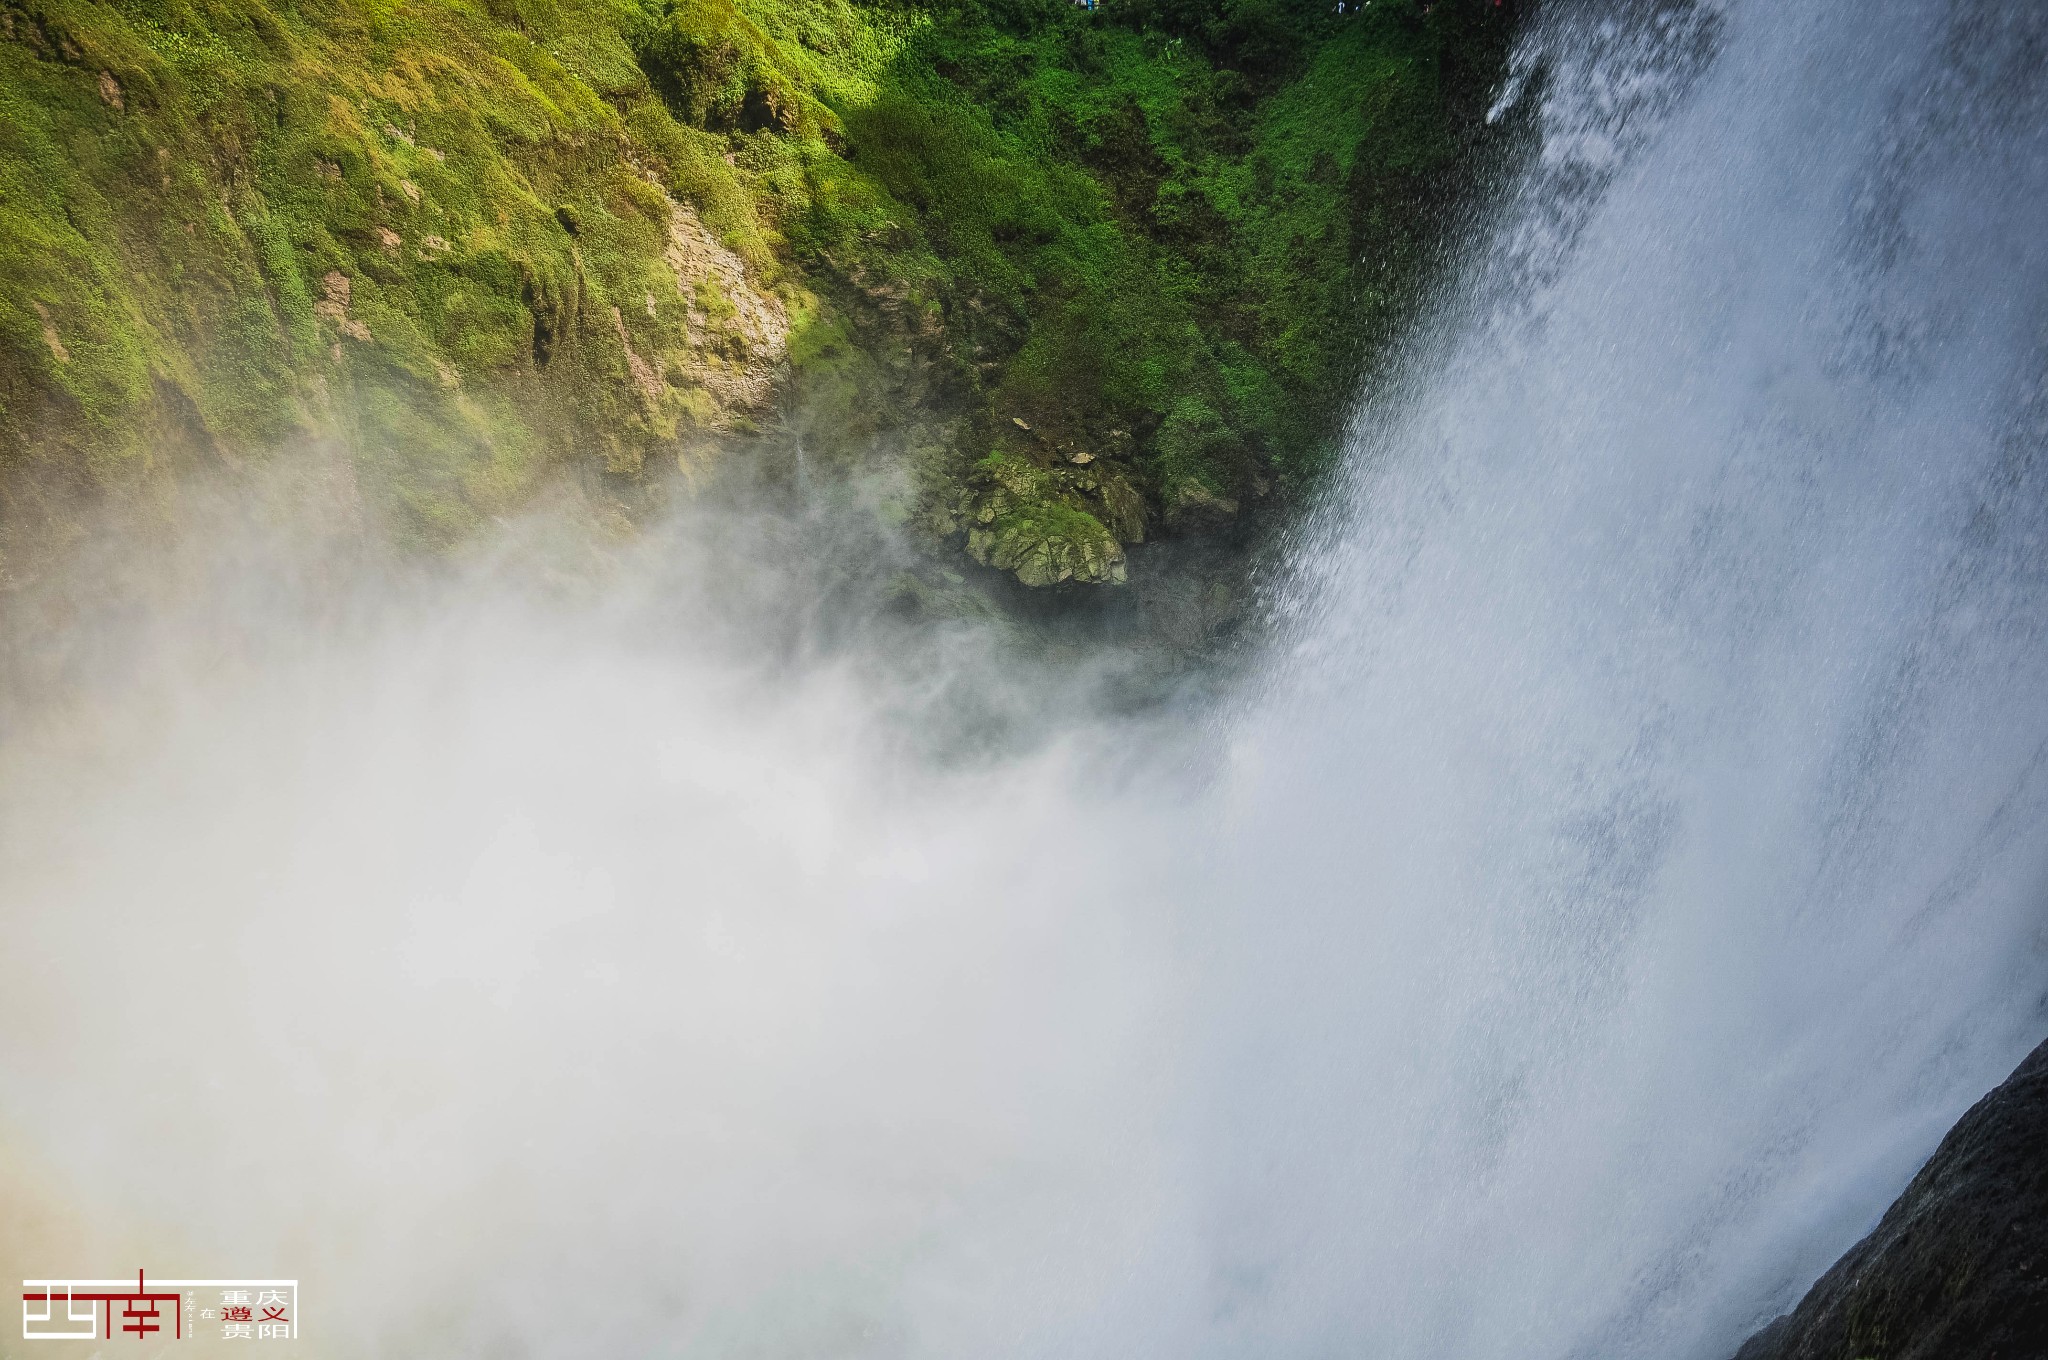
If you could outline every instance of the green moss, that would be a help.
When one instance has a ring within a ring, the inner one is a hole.
[[[1120,583],[1126,578],[1125,555],[1121,544],[1142,537],[1142,502],[1121,475],[1111,470],[1044,463],[1000,445],[976,465],[970,484],[977,489],[969,514],[968,549],[978,562],[1015,573],[1027,586],[1061,582]]]
[[[1108,0],[1096,14],[1041,0],[0,0],[0,472],[111,486],[152,474],[171,440],[243,458],[302,434],[342,434],[359,452],[361,483],[426,545],[451,543],[573,457],[628,485],[706,432],[748,424],[713,381],[726,357],[693,358],[737,313],[722,274],[680,294],[670,264],[670,198],[686,204],[793,318],[785,409],[813,455],[840,464],[901,448],[918,488],[911,523],[937,537],[977,524],[977,555],[1028,580],[1113,580],[1149,525],[1200,532],[1272,486],[1304,487],[1319,473],[1353,381],[1414,305],[1446,198],[1475,145],[1478,99],[1500,62],[1504,25],[1484,0],[1440,0],[1428,17],[1396,0],[1343,19],[1306,0]],[[1012,417],[1035,430],[1032,446],[985,458]]]
[[[1219,29],[1207,13],[1110,1],[1094,16],[1061,4],[967,3],[908,9],[883,63],[820,93],[840,113],[853,173],[881,192],[812,174],[813,197],[791,224],[790,245],[817,273],[906,280],[937,303],[969,403],[998,417],[1019,416],[1058,441],[1130,454],[1120,470],[1144,501],[1129,543],[1149,518],[1188,532],[1217,527],[1270,489],[1306,489],[1329,462],[1346,400],[1413,310],[1460,177],[1469,175],[1481,126],[1477,111],[1504,54],[1505,27],[1491,5],[1381,6],[1377,14],[1339,17],[1311,4],[1241,3]],[[779,5],[741,4],[770,33]]]
[[[1125,580],[1124,553],[1109,529],[1088,513],[1051,503],[1025,505],[998,517],[989,528],[970,530],[970,549],[980,562],[1013,573],[1027,586],[1045,586],[1068,581],[1117,583]]]

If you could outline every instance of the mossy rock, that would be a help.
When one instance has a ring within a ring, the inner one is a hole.
[[[1240,507],[1235,499],[1221,495],[1198,478],[1185,476],[1170,480],[1163,500],[1166,523],[1177,531],[1188,533],[1212,533],[1227,527],[1237,516]]]
[[[1100,520],[1087,512],[1052,503],[1036,503],[997,516],[990,525],[969,530],[969,552],[981,563],[1012,573],[1026,586],[1042,587],[1066,582],[1120,584],[1126,580],[1125,551]]]
[[[1000,447],[976,464],[973,481],[982,490],[971,502],[968,550],[977,561],[1015,574],[1025,585],[1040,586],[1066,582],[1118,584],[1126,580],[1125,542],[1143,529],[1136,493],[1118,473],[1063,466],[1046,466],[1010,448]],[[1125,541],[1104,521],[1120,524],[1127,532]]]
[[[1426,17],[1396,4],[1342,16],[1302,0],[1236,0],[1224,7],[1109,0],[1095,13],[1052,0],[322,0],[0,0],[0,550],[18,565],[22,522],[59,487],[84,498],[209,459],[239,466],[297,438],[338,438],[357,453],[357,482],[427,549],[443,548],[511,508],[565,462],[624,497],[728,435],[792,429],[815,469],[886,458],[916,489],[918,533],[935,553],[970,529],[973,554],[1034,584],[1121,580],[1124,549],[1156,528],[1196,534],[1225,524],[1242,497],[1317,476],[1361,365],[1420,294],[1434,208],[1471,168],[1509,25],[1493,0],[1438,0]],[[787,315],[789,376],[755,340],[775,312]],[[1006,447],[1013,416],[1037,432]]]
[[[803,107],[796,76],[789,70],[775,41],[729,0],[671,0],[662,15],[636,35],[639,60],[678,117],[693,126],[724,132],[790,132],[797,127]]]

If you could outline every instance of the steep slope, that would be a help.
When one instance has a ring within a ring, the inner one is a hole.
[[[917,4],[823,0],[113,0],[4,0],[0,29],[0,573],[20,580],[96,497],[149,491],[182,465],[238,464],[309,437],[345,446],[361,500],[422,547],[451,544],[564,468],[629,513],[667,484],[662,469],[700,470],[737,445],[801,446],[814,468],[901,467],[889,516],[1033,584],[1121,579],[1126,544],[1228,526],[1248,499],[1313,483],[1358,370],[1405,316],[1485,135],[1481,111],[1503,55],[1509,11],[1486,0],[1387,0],[1343,14],[1306,0],[1112,0],[1094,13],[1057,0]]]

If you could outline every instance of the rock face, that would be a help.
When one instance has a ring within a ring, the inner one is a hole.
[[[915,551],[930,586],[962,552],[1033,587],[1125,582],[1127,551],[1154,536],[1224,539],[1253,499],[1300,500],[1332,464],[1354,389],[1424,297],[1452,205],[1520,152],[1522,133],[1488,118],[1519,5],[1493,0],[1339,8],[1297,0],[1133,1],[1101,11],[1042,0],[551,0],[542,7],[408,0],[395,28],[383,0],[161,7],[139,0],[0,1],[0,527],[0,594],[61,558],[98,502],[151,496],[188,470],[239,468],[308,442],[345,448],[374,521],[403,546],[440,552],[500,522],[561,475],[623,517],[659,516],[723,455],[747,485],[890,488],[841,496]]]
[[[787,353],[790,324],[783,302],[751,276],[743,259],[716,239],[693,209],[670,194],[657,174],[642,172],[668,206],[667,239],[662,255],[675,277],[677,293],[687,308],[688,347],[682,373],[687,380],[708,389],[719,402],[719,413],[709,422],[713,428],[729,428],[735,414],[757,412],[768,404]]]
[[[981,492],[971,506],[968,551],[977,561],[1015,574],[1026,586],[1047,586],[1069,581],[1120,583],[1126,579],[1124,542],[1143,541],[1143,505],[1126,478],[1117,470],[1085,471],[1048,459],[999,448],[976,466],[973,483]]]
[[[1964,1115],[1875,1229],[1817,1282],[1795,1310],[1763,1328],[1742,1347],[1734,1360],[2030,1360],[2048,1356],[2048,1042],[2042,1043],[2012,1075]]]

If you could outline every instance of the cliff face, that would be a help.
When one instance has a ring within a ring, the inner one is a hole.
[[[241,465],[309,437],[345,447],[359,492],[405,538],[432,549],[455,541],[565,467],[630,513],[672,469],[800,445],[813,472],[888,465],[901,489],[885,512],[943,555],[964,552],[1033,584],[1120,579],[1128,544],[1226,527],[1250,500],[1314,481],[1357,373],[1408,312],[1455,197],[1476,163],[1511,11],[1486,0],[1383,0],[1339,14],[1323,0],[1107,0],[1095,13],[1053,0],[0,0],[0,581],[23,579],[93,498],[144,493],[186,465]]]
[[[2030,1360],[2048,1355],[2048,1043],[2042,1044],[2008,1079],[1965,1114],[1872,1233],[1825,1274],[1793,1312],[1770,1324],[1742,1347],[1735,1360]]]

